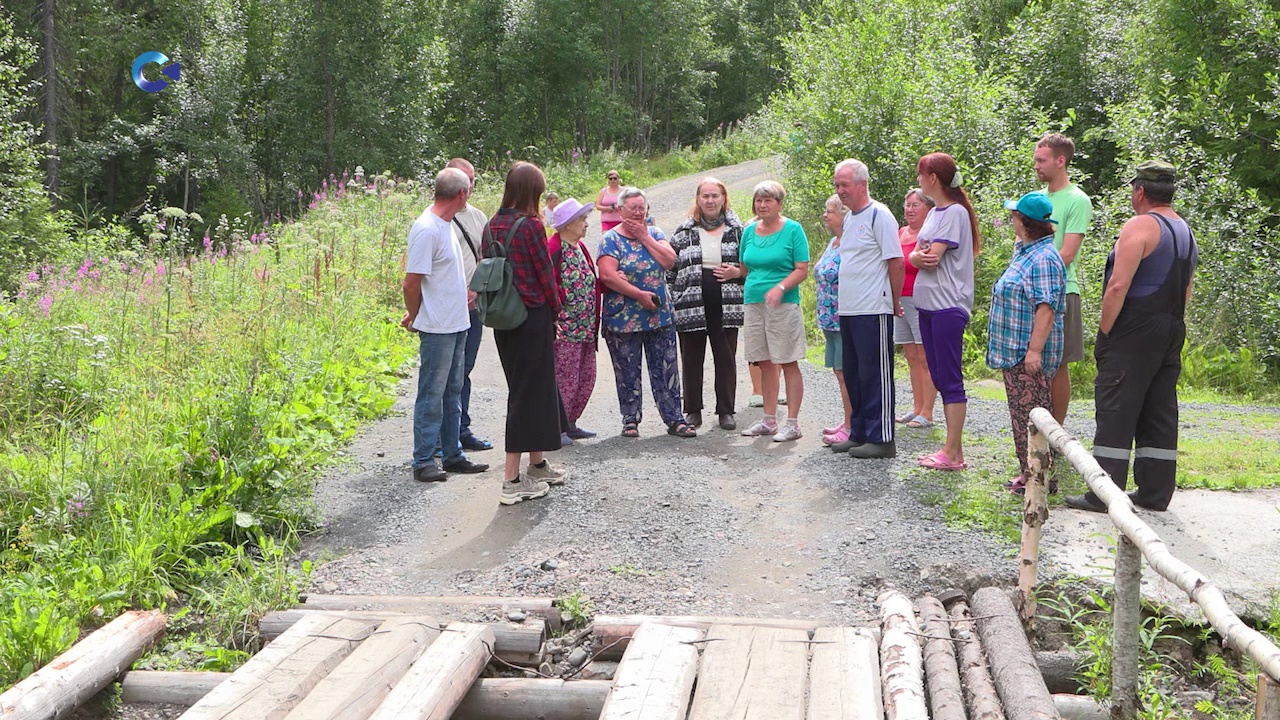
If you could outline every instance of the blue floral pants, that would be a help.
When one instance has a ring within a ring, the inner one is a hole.
[[[647,362],[653,395],[663,422],[667,424],[683,421],[677,349],[677,333],[673,326],[656,330],[630,333],[616,333],[605,330],[602,334],[612,359],[620,409],[624,424],[631,422],[639,423],[642,418],[643,392],[641,372],[642,354]]]

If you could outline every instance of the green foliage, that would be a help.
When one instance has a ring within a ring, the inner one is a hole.
[[[352,195],[344,186],[321,196],[304,221],[251,234],[232,221],[200,241],[190,237],[194,216],[172,207],[143,215],[153,247],[169,249],[161,256],[132,250],[141,243],[109,228],[81,235],[91,254],[76,266],[38,268],[16,297],[0,302],[0,517],[0,608],[6,631],[0,634],[0,686],[9,683],[65,649],[81,627],[109,619],[128,607],[189,607],[199,614],[204,655],[215,667],[233,664],[255,642],[256,619],[266,611],[294,603],[310,567],[293,568],[288,560],[298,534],[316,525],[309,503],[311,472],[366,421],[389,409],[399,369],[413,354],[413,343],[398,326],[397,267],[403,240],[386,231],[407,227],[424,202],[413,182],[393,189],[390,182],[374,178]],[[179,250],[194,244],[200,251],[186,256]]]
[[[576,626],[583,626],[590,621],[593,610],[593,604],[589,597],[579,591],[556,599],[556,607],[569,614],[572,619],[571,623]]]

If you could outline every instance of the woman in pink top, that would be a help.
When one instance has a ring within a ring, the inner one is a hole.
[[[601,233],[605,233],[622,222],[618,204],[618,196],[621,191],[620,176],[616,170],[610,170],[607,174],[608,185],[599,192],[595,206],[601,213]]]
[[[904,264],[906,272],[900,301],[905,315],[895,318],[894,340],[896,344],[901,345],[908,364],[913,400],[913,409],[897,418],[897,422],[903,423],[909,428],[927,428],[932,426],[935,403],[937,394],[928,369],[923,347],[918,312],[912,299],[914,282],[919,269],[907,259]],[[903,209],[906,225],[899,229],[899,238],[905,260],[916,247],[918,233],[923,224],[929,209],[933,204],[918,187],[908,192],[905,198]]]

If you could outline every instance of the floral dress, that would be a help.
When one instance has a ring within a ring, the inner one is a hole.
[[[821,330],[831,332],[839,332],[838,299],[838,285],[840,265],[840,252],[837,238],[833,237],[814,268],[816,287],[816,307],[818,324]]]
[[[557,322],[558,338],[564,341],[573,343],[594,342],[599,322],[599,303],[597,291],[597,274],[593,263],[586,254],[586,249],[579,243],[574,247],[563,249],[561,262],[560,281],[565,300]]]

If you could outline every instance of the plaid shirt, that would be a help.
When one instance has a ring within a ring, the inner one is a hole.
[[[1066,269],[1050,235],[1028,243],[1018,243],[1009,265],[992,289],[992,299],[988,322],[987,365],[994,369],[1012,368],[1023,361],[1030,345],[1037,307],[1041,304],[1048,304],[1054,312],[1053,326],[1042,351],[1043,373],[1051,378],[1061,363],[1063,355],[1063,315],[1065,308]]]
[[[524,222],[512,237],[507,260],[513,271],[513,283],[526,306],[530,308],[549,306],[554,316],[558,315],[562,305],[562,294],[557,281],[557,273],[548,250],[546,233],[541,218],[527,215]],[[519,216],[514,209],[503,208],[488,223],[490,238],[482,246],[481,257],[488,257],[489,242],[502,243]]]

